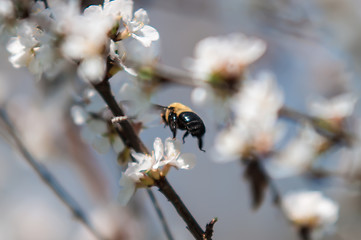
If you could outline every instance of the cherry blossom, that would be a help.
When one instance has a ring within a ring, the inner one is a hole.
[[[164,146],[160,138],[156,138],[153,145],[154,150],[152,151],[152,155],[132,152],[132,156],[135,161],[128,164],[128,167],[122,175],[119,183],[121,187],[119,198],[120,203],[124,205],[128,202],[138,187],[146,187],[154,185],[154,183],[162,177],[166,176],[171,167],[175,167],[177,169],[190,169],[194,167],[195,163],[194,156],[189,154],[180,154],[179,146],[180,144],[171,138],[167,138]]]

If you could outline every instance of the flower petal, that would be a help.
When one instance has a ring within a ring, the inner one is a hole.
[[[176,157],[180,152],[180,142],[169,137],[169,138],[166,139],[165,144],[165,153],[168,159],[172,157]]]
[[[78,125],[83,125],[86,121],[88,117],[88,115],[83,108],[77,105],[73,105],[71,109],[71,115],[75,124]]]
[[[134,15],[134,19],[135,21],[143,23],[145,25],[147,25],[149,22],[149,18],[146,11],[142,8],[141,8],[135,12]]]
[[[177,159],[175,168],[176,166],[179,169],[192,169],[195,165],[196,163],[196,159],[194,154],[188,153],[184,153],[186,154],[183,154]]]
[[[158,164],[163,157],[164,153],[164,151],[163,144],[160,138],[158,136],[155,140],[153,145],[154,149],[155,165],[158,165],[157,162]],[[155,166],[156,169],[157,166]]]
[[[146,155],[141,153],[132,152],[131,154],[134,159],[139,163],[143,162],[146,157]]]
[[[134,181],[130,178],[123,174],[120,180],[119,181],[120,188],[121,188],[118,195],[118,200],[120,204],[120,205],[125,206],[129,201],[134,194],[136,189]]]
[[[105,74],[106,66],[105,60],[100,56],[96,56],[91,58],[85,59],[82,61],[78,69],[79,75],[84,79],[90,81],[94,83],[99,83],[103,78]]]
[[[146,47],[150,47],[152,41],[155,41],[159,39],[159,34],[157,30],[151,26],[145,25],[145,26],[136,32],[131,34],[133,38],[134,38],[139,41]]]

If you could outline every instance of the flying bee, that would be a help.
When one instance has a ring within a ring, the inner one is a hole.
[[[162,107],[163,109],[161,115],[166,127],[168,125],[173,134],[173,138],[176,138],[177,129],[184,130],[186,131],[182,137],[183,143],[185,143],[185,139],[190,133],[194,137],[198,137],[198,146],[201,151],[206,152],[202,149],[203,145],[202,138],[206,131],[205,126],[202,120],[193,110],[186,106],[180,103],[176,102],[171,104],[167,107]]]

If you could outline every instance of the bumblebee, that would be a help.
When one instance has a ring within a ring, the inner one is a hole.
[[[185,143],[185,139],[190,133],[194,137],[198,137],[198,146],[201,151],[206,152],[202,149],[203,145],[202,138],[206,131],[205,126],[202,120],[193,110],[186,106],[180,103],[176,102],[171,104],[167,107],[163,107],[163,112],[162,110],[161,116],[165,124],[165,126],[169,125],[169,127],[173,134],[173,138],[176,138],[177,129],[184,130],[186,131],[182,137],[183,143]]]

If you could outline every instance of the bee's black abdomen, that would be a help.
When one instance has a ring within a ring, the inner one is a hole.
[[[187,130],[193,136],[199,137],[203,136],[205,132],[205,128],[204,124],[202,120],[196,113],[192,112],[184,112],[178,115],[178,125],[179,129],[183,130]]]

